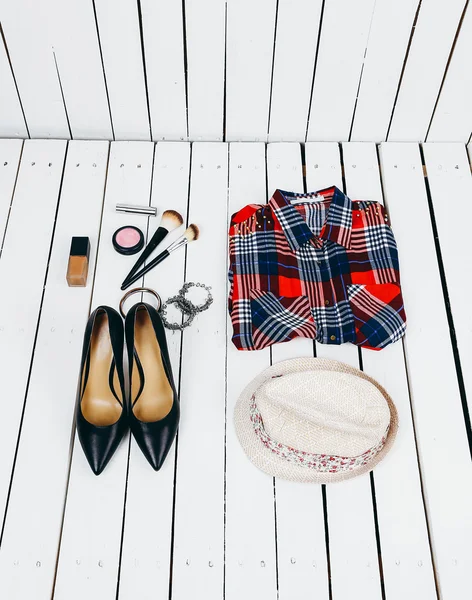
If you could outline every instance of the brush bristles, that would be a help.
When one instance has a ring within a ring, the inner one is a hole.
[[[191,224],[186,230],[183,234],[183,236],[187,239],[187,243],[198,239],[199,235],[199,231],[198,227],[194,224]]]
[[[166,229],[170,232],[181,226],[183,222],[183,218],[177,211],[171,210],[166,210],[163,214],[161,219],[160,226]]]

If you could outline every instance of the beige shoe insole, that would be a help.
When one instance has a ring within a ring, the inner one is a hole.
[[[96,316],[90,347],[90,369],[85,389],[82,396],[81,405],[83,415],[87,421],[97,426],[109,426],[118,421],[122,412],[122,407],[110,389],[109,378],[113,355],[109,333],[107,313],[101,313]],[[121,395],[120,387],[116,369],[115,369],[113,382],[115,391],[120,398]],[[85,366],[82,377],[83,379],[85,374]]]
[[[158,342],[147,310],[143,309],[136,312],[135,333],[135,348],[144,372],[145,383],[141,394],[132,409],[136,418],[143,422],[153,422],[161,420],[170,412],[173,404],[173,392],[166,375]],[[135,359],[133,359],[132,388],[132,405],[138,394],[141,386],[141,380]]]

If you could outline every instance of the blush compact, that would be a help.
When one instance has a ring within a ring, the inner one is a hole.
[[[134,226],[123,226],[115,231],[112,238],[112,242],[114,247],[117,252],[123,255],[133,255],[139,252],[144,247],[144,236],[142,231],[138,228]]]

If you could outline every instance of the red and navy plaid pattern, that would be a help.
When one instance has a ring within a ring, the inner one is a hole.
[[[232,216],[229,233],[230,279],[229,309],[234,331],[232,340],[238,349],[247,350],[261,349],[274,343],[287,341],[296,337],[312,338],[322,343],[335,344],[350,342],[366,348],[380,349],[402,337],[405,330],[406,320],[401,291],[397,247],[384,207],[379,202],[353,201],[335,186],[314,193],[300,194],[277,189],[267,205],[248,205]]]

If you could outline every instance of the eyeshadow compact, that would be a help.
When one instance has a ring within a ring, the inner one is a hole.
[[[123,255],[133,255],[139,252],[144,247],[144,236],[142,231],[138,228],[134,226],[123,226],[116,230],[113,235],[112,242],[114,247],[117,252]]]

